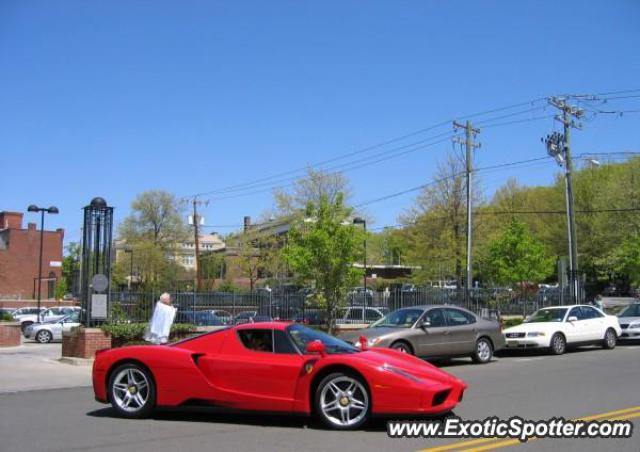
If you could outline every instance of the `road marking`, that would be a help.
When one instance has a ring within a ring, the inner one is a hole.
[[[477,452],[505,447],[513,445],[525,444],[516,439],[503,439],[495,437],[483,438],[456,442],[432,448],[423,449],[418,452],[439,452],[450,451],[473,452]],[[628,408],[622,409],[612,411],[579,418],[571,419],[574,420],[590,421],[593,420],[625,420],[640,417],[640,405]],[[528,439],[527,443],[540,439],[536,437]],[[482,445],[479,447],[471,447],[469,446]],[[608,418],[608,416],[618,416],[616,417]]]

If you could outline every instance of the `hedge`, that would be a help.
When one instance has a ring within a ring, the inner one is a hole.
[[[126,345],[141,344],[145,343],[143,337],[147,327],[148,323],[107,323],[100,326],[105,333],[110,335],[112,339],[112,347],[118,347]],[[197,328],[191,324],[173,324],[171,328],[170,339],[181,339],[195,332]]]

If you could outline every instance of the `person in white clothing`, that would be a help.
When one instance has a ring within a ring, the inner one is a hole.
[[[168,340],[172,324],[176,314],[176,308],[171,305],[171,296],[167,293],[163,293],[156,305],[151,319],[144,336],[144,339],[149,342],[156,344],[163,344],[168,342]]]

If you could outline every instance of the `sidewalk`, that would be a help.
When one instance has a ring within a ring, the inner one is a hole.
[[[62,363],[57,360],[61,357],[61,343],[41,344],[25,340],[22,346],[9,348],[0,348],[0,393],[88,386],[91,386],[91,366],[73,365]]]

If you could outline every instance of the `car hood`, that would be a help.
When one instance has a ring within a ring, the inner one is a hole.
[[[630,323],[639,322],[640,321],[640,317],[634,316],[636,317],[619,317],[618,319],[621,324],[625,323],[626,324]]]
[[[545,331],[549,329],[554,329],[559,327],[564,322],[536,322],[532,323],[524,323],[503,330],[503,333],[515,333],[520,332],[541,331]]]
[[[405,328],[381,327],[374,328],[366,328],[350,332],[340,336],[340,339],[344,340],[348,342],[355,343],[359,341],[360,336],[364,336],[368,339],[390,335],[403,331],[407,331],[409,329]]]
[[[402,353],[386,348],[371,348],[351,356],[353,356],[365,361],[370,365],[381,368],[388,367],[399,369],[412,375],[420,379],[431,381],[434,383],[443,383],[448,384],[455,383],[467,386],[463,381],[431,364],[412,355]]]

